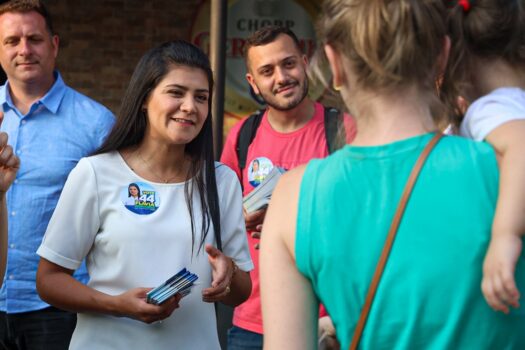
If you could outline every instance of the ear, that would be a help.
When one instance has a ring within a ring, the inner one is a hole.
[[[58,35],[53,35],[51,39],[52,44],[53,46],[53,50],[54,58],[56,59],[58,54],[59,44],[59,39]]]
[[[253,76],[251,73],[247,73],[245,77],[255,93],[255,94],[260,95],[260,92],[256,84]]]
[[[329,63],[333,78],[333,84],[335,89],[340,88],[345,82],[341,56],[329,43],[324,46],[324,50]]]
[[[439,74],[442,74],[446,69],[446,67],[448,62],[451,46],[451,42],[450,37],[446,35],[443,40],[443,45],[441,53],[438,58],[437,66]]]
[[[148,107],[152,92],[152,89],[149,89],[149,90],[144,98],[144,99],[141,106],[141,111],[147,114]]]
[[[305,66],[308,66],[308,57],[306,55],[302,55],[302,60]]]

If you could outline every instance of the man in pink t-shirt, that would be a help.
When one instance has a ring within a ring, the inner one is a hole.
[[[236,150],[238,137],[243,121],[234,126],[228,136],[222,153],[221,162],[231,167],[242,181],[244,196],[252,191],[276,165],[287,170],[308,162],[311,158],[322,158],[328,155],[324,118],[324,107],[308,98],[308,81],[306,73],[307,57],[302,53],[296,35],[287,28],[271,26],[259,30],[246,40],[245,52],[248,71],[246,77],[254,92],[263,98],[268,105],[255,136],[248,149],[245,168],[241,172]],[[250,273],[252,281],[252,292],[249,299],[234,310],[233,325],[228,334],[228,350],[250,350],[262,349],[263,333],[259,284],[259,259],[258,244],[262,223],[267,209],[263,209],[250,214],[245,214],[246,225],[251,254],[255,267]],[[343,119],[348,144],[355,135],[355,123],[346,114]]]

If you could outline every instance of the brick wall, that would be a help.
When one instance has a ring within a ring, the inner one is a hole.
[[[173,39],[189,39],[192,21],[202,0],[84,0],[80,1],[64,0],[46,0],[46,5],[51,13],[55,30],[60,35],[60,48],[57,62],[57,66],[67,84],[100,102],[117,114],[122,95],[137,62],[145,51],[165,41]]]

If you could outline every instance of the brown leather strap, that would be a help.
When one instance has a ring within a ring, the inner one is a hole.
[[[438,132],[425,147],[416,162],[407,181],[406,185],[399,203],[389,231],[379,260],[367,293],[366,300],[361,312],[359,320],[354,333],[350,347],[350,350],[355,350],[359,344],[360,339],[365,326],[370,309],[379,283],[396,235],[400,223],[409,198],[419,174],[428,156],[434,147],[444,134]]]

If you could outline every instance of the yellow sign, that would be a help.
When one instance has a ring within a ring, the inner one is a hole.
[[[247,37],[260,28],[269,25],[277,25],[289,27],[297,35],[304,53],[310,58],[316,48],[316,37],[314,27],[315,14],[319,12],[319,4],[315,1],[271,0],[232,0],[228,2],[227,29],[225,86],[224,117],[224,136],[228,132],[232,125],[244,117],[265,106],[257,101],[245,78],[246,70],[243,54],[244,43]],[[210,41],[210,0],[202,3],[192,27],[191,41],[209,54]],[[310,88],[310,97],[317,99],[323,90],[311,81]]]

